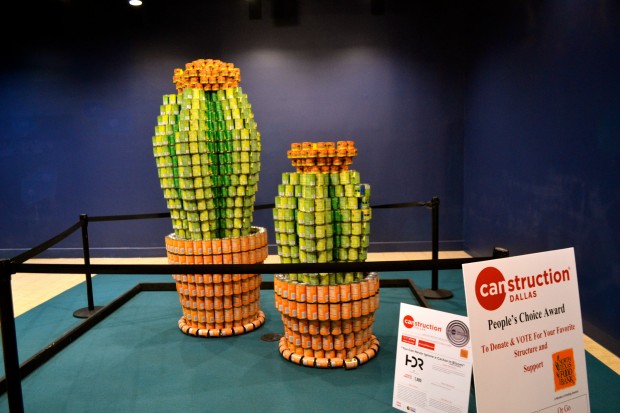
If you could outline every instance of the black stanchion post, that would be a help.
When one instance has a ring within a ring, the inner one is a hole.
[[[2,339],[4,363],[9,410],[11,413],[24,412],[23,399],[21,384],[21,376],[19,366],[16,332],[15,324],[11,282],[13,272],[10,267],[8,260],[2,260],[0,263],[0,324],[2,335]]]
[[[73,314],[75,318],[87,318],[102,307],[95,307],[94,304],[91,275],[90,273],[85,273],[86,281],[87,293],[88,307],[76,310]],[[80,215],[82,239],[84,262],[85,265],[90,265],[89,241],[88,238],[88,217],[85,213]]]
[[[424,297],[430,299],[445,299],[453,297],[453,293],[451,291],[444,289],[439,289],[438,282],[439,241],[439,206],[440,202],[438,197],[433,197],[431,201],[432,215],[432,260],[433,264],[432,273],[432,288],[423,290]]]

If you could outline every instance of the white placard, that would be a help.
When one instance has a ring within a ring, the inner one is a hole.
[[[527,412],[582,413],[590,411],[583,336],[575,259],[573,248],[558,250],[472,263],[462,265],[468,317],[470,323],[474,366],[474,380],[477,412]]]
[[[400,312],[393,398],[393,407],[406,412],[427,413],[464,413],[468,411],[472,366],[470,337],[467,317],[456,315],[422,307],[401,303]]]

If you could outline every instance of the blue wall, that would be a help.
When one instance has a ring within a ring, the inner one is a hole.
[[[371,204],[429,201],[434,195],[441,198],[441,240],[445,249],[462,249],[462,108],[463,70],[457,25],[435,27],[442,14],[441,8],[395,3],[383,15],[373,16],[368,2],[299,1],[296,21],[274,12],[271,1],[263,1],[262,20],[249,20],[247,1],[157,2],[150,0],[138,11],[123,2],[82,5],[78,2],[60,2],[28,13],[34,21],[29,27],[42,35],[34,41],[22,40],[15,48],[10,63],[0,68],[0,137],[3,148],[0,166],[0,184],[6,195],[0,203],[0,253],[8,258],[42,242],[76,222],[82,212],[90,216],[166,212],[150,143],[163,94],[175,93],[172,70],[198,58],[217,58],[241,68],[242,86],[252,104],[263,144],[261,178],[256,205],[273,203],[282,172],[294,170],[285,154],[292,142],[353,139],[360,152],[353,165],[372,188]],[[168,219],[90,224],[90,241],[93,256],[136,256],[163,255],[163,237],[172,230]],[[427,208],[376,211],[372,224],[371,251],[430,249],[431,215]],[[62,256],[81,255],[79,234],[46,253]],[[274,228],[270,210],[254,212],[254,224]]]
[[[166,212],[150,144],[162,95],[174,92],[172,70],[198,58],[218,58],[240,67],[243,88],[252,104],[263,142],[262,168],[256,205],[273,202],[281,172],[293,169],[285,155],[292,141],[354,139],[360,151],[353,164],[372,187],[373,205],[440,198],[440,248],[465,249],[477,255],[488,255],[494,246],[507,247],[512,255],[575,246],[584,317],[590,331],[605,331],[618,342],[615,294],[620,286],[620,270],[613,253],[620,240],[618,174],[620,101],[619,60],[619,5],[606,1],[385,1],[385,15],[372,15],[369,1],[298,0],[296,19],[279,15],[273,6],[280,1],[263,0],[261,20],[248,19],[248,1],[147,1],[141,10],[130,9],[124,0],[96,4],[75,1],[20,4],[12,15],[28,15],[30,36],[20,37],[2,26],[5,49],[0,67],[0,189],[0,257],[11,257],[44,241],[73,224],[83,212],[91,216]],[[90,240],[93,256],[163,256],[163,236],[172,231],[168,219],[90,224]],[[371,234],[371,251],[429,249],[430,245],[430,211],[425,209],[375,210]],[[48,253],[57,256],[81,256],[78,235]],[[270,211],[256,211],[254,224],[273,229]]]
[[[477,34],[477,55],[471,71],[466,94],[464,174],[464,236],[467,248],[474,253],[486,251],[495,244],[505,247],[514,255],[571,247],[575,247],[583,316],[592,335],[598,329],[607,331],[617,341],[620,321],[616,294],[620,288],[620,266],[617,259],[617,249],[620,244],[620,80],[620,9],[617,2],[595,1],[545,1],[541,2],[517,2],[488,19]]]

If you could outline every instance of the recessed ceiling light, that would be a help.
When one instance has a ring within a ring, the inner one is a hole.
[[[138,6],[142,5],[142,1],[140,0],[129,0],[129,4],[133,6]]]

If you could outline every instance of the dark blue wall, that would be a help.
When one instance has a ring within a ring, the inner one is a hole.
[[[512,2],[512,6],[504,7],[478,27],[476,56],[466,92],[464,176],[464,236],[467,248],[475,253],[487,251],[496,244],[505,247],[514,255],[571,247],[575,248],[583,316],[592,335],[597,328],[608,332],[616,341],[620,338],[617,293],[620,288],[620,266],[617,259],[617,249],[620,244],[620,80],[620,9],[617,2],[597,1],[545,1],[541,2]]]
[[[280,0],[262,0],[262,19],[249,20],[247,0],[177,1],[146,0],[142,10],[130,10],[124,0],[101,2],[19,2],[13,16],[28,16],[28,36],[1,28],[5,41],[0,68],[0,189],[0,256],[11,257],[51,237],[76,222],[81,212],[94,216],[166,211],[151,150],[151,140],[162,95],[174,92],[172,70],[198,58],[216,58],[233,63],[241,69],[243,90],[249,95],[263,140],[262,167],[257,204],[273,203],[281,173],[292,169],[285,154],[292,141],[354,139],[360,151],[353,164],[372,187],[373,205],[440,198],[440,248],[466,249],[477,255],[488,255],[494,246],[506,247],[514,255],[572,246],[576,250],[584,319],[591,331],[602,330],[618,341],[615,295],[620,286],[620,269],[613,254],[620,240],[618,155],[620,148],[619,13],[617,3],[605,1],[385,1],[385,14],[372,15],[370,1],[291,0],[293,14],[281,13]],[[90,239],[93,256],[163,256],[163,236],[172,230],[167,219],[90,224]],[[430,245],[430,211],[425,209],[375,210],[371,234],[371,251],[428,249]],[[77,235],[49,253],[59,256],[80,256],[80,243]],[[255,224],[273,230],[270,211],[255,212]]]
[[[386,4],[385,15],[372,15],[369,1],[299,1],[295,19],[272,6],[282,2],[263,1],[262,20],[250,20],[247,0],[158,2],[146,0],[142,10],[132,10],[123,0],[99,5],[88,2],[47,2],[47,9],[29,9],[30,29],[40,35],[33,40],[21,39],[0,69],[0,137],[3,149],[0,170],[0,184],[5,195],[0,202],[0,254],[11,256],[42,242],[76,222],[82,212],[90,216],[166,212],[166,206],[159,185],[150,143],[163,94],[174,93],[173,69],[199,58],[213,58],[231,62],[241,69],[242,86],[252,104],[263,142],[262,165],[257,204],[273,203],[282,172],[293,170],[285,154],[292,142],[353,139],[360,152],[353,165],[372,188],[371,204],[428,201],[435,195],[441,198],[441,240],[444,249],[462,249],[462,164],[463,64],[460,31],[461,16],[444,13],[442,7],[395,2]],[[172,231],[169,219],[90,224],[90,241],[93,256],[130,256],[163,255],[163,236]],[[430,249],[430,209],[376,210],[372,224],[371,251]],[[78,235],[48,253],[64,256],[80,254]],[[271,211],[255,211],[255,224],[273,229]]]

